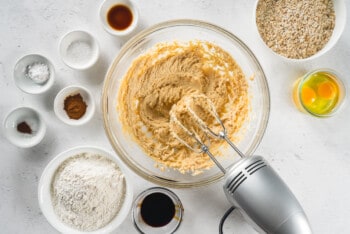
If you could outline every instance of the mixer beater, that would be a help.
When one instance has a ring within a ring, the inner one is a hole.
[[[195,144],[191,144],[184,140],[177,131],[172,131],[173,136],[193,151],[200,153],[206,153],[216,165],[225,175],[225,180],[223,188],[227,198],[234,207],[239,209],[248,221],[259,231],[264,233],[279,234],[310,234],[312,231],[306,216],[301,206],[293,194],[288,187],[274,170],[262,156],[247,156],[242,153],[232,141],[228,138],[226,129],[223,122],[218,115],[214,105],[208,97],[202,94],[195,94],[184,97],[184,103],[185,109],[202,131],[201,134],[193,128],[181,122],[177,116],[177,105],[173,106],[170,112],[170,122],[179,128],[185,134],[189,136],[194,140]],[[210,141],[209,136],[226,141],[241,158],[237,162],[225,169],[210,151]],[[218,126],[222,130],[216,131],[209,127],[196,110],[198,109],[206,111],[210,114],[213,120],[217,122],[212,125]]]

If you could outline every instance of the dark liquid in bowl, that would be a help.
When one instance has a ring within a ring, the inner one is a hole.
[[[171,198],[165,194],[158,192],[150,194],[146,196],[142,202],[141,207],[141,216],[144,222],[149,225],[153,227],[161,227],[167,225],[173,218],[175,214],[175,206]]]
[[[123,5],[115,5],[108,11],[107,15],[107,19],[108,23],[113,29],[120,30],[124,30],[128,28],[131,24],[133,20],[133,16],[131,11],[127,6]]]

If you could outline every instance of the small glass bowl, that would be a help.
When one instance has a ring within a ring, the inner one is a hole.
[[[309,114],[312,116],[319,117],[329,117],[333,116],[336,112],[338,112],[341,107],[343,104],[346,97],[346,88],[343,82],[340,78],[341,76],[336,71],[329,69],[318,69],[307,73],[300,78],[296,80],[294,84],[293,85],[293,99],[296,106],[301,112]],[[309,79],[314,73],[324,73],[329,74],[329,78],[330,76],[336,84],[337,83],[339,90],[339,96],[336,104],[333,109],[329,112],[324,114],[321,114],[315,113],[308,109],[308,107],[303,103],[302,98],[302,88],[303,86]]]
[[[133,204],[132,211],[132,216],[134,225],[139,232],[142,233],[163,234],[174,233],[179,227],[182,221],[184,210],[181,202],[177,195],[171,191],[165,188],[159,187],[153,187],[144,191],[138,195]],[[175,214],[173,218],[169,223],[164,226],[160,227],[153,227],[144,222],[143,218],[141,216],[141,205],[143,201],[146,197],[153,193],[162,193],[168,196],[173,202],[175,206]]]

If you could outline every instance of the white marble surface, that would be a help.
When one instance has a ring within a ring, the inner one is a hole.
[[[98,10],[101,1],[72,0],[68,1],[46,0],[0,0],[0,118],[1,122],[9,111],[18,106],[29,106],[38,110],[43,116],[48,126],[46,138],[37,146],[30,149],[20,149],[10,144],[4,137],[2,130],[0,136],[0,233],[56,233],[43,216],[38,206],[37,195],[38,180],[45,166],[55,155],[71,147],[84,144],[100,146],[112,150],[103,130],[101,112],[97,111],[94,120],[82,127],[71,127],[64,124],[57,119],[53,111],[53,99],[60,89],[68,85],[75,84],[86,86],[92,91],[98,108],[104,75],[110,62],[117,54],[124,42],[104,31],[99,21]],[[266,72],[271,94],[271,110],[268,128],[257,153],[266,157],[289,185],[302,204],[309,218],[316,234],[350,233],[348,221],[350,214],[350,120],[349,99],[342,112],[329,119],[317,119],[298,112],[293,105],[291,98],[291,86],[296,77],[312,69],[323,67],[333,68],[343,74],[345,80],[349,85],[350,33],[348,24],[339,41],[333,49],[322,57],[309,62],[293,63],[281,59],[263,47],[253,29],[253,14],[254,0],[217,1],[211,0],[181,0],[175,1],[151,0],[143,1],[134,1],[140,11],[140,21],[143,28],[168,19],[189,18],[205,20],[224,27],[242,39],[256,55]],[[182,200],[185,210],[185,217],[178,233],[217,233],[219,220],[229,205],[221,191],[221,182],[208,187],[188,190],[174,190]],[[56,67],[56,83],[49,93],[35,96],[23,93],[15,85],[13,79],[13,70],[16,60],[29,53],[38,53],[48,57]],[[94,69],[84,72],[74,71],[63,64],[58,53],[58,42],[67,31],[81,29],[92,33],[97,39],[101,48],[101,59]],[[255,233],[236,213],[225,225],[225,233]],[[153,185],[131,173],[136,194]],[[115,233],[136,233],[129,216]],[[350,1],[345,2],[350,10]]]

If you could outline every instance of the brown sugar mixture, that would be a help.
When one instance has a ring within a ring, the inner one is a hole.
[[[214,105],[228,132],[228,136],[234,141],[239,141],[235,135],[240,129],[248,116],[249,102],[247,81],[241,69],[235,61],[226,51],[211,43],[204,41],[190,41],[186,43],[175,42],[158,44],[149,51],[134,60],[123,80],[118,95],[118,109],[121,122],[124,128],[142,148],[144,152],[155,160],[160,168],[170,167],[184,173],[189,172],[195,174],[212,167],[213,164],[207,155],[194,152],[187,147],[174,137],[173,130],[170,120],[170,112],[173,106],[181,102],[183,98],[196,94],[208,97]],[[220,155],[219,147],[223,145],[222,141],[211,139],[211,150],[216,155]],[[207,119],[209,127],[215,124],[203,112],[201,118]],[[186,115],[179,115],[179,121],[186,121]],[[183,136],[185,140],[191,142],[190,136]]]

